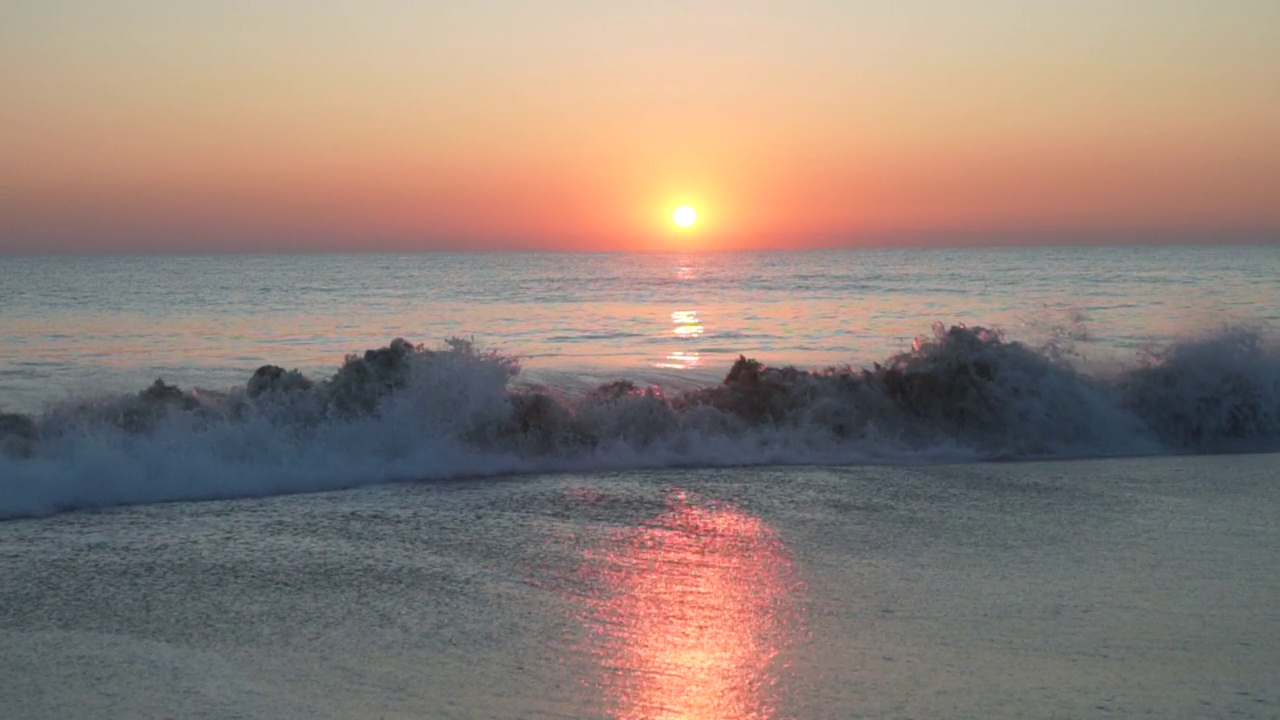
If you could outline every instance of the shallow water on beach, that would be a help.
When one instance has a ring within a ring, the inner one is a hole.
[[[342,492],[246,500],[150,505],[0,523],[0,702],[6,718],[83,717],[301,718],[400,717],[832,718],[837,717],[1277,717],[1275,658],[1280,656],[1280,597],[1277,454],[916,467],[688,469],[552,475],[384,486]]]

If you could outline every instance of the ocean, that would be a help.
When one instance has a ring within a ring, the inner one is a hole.
[[[1279,717],[1280,559],[1280,245],[872,250],[658,254],[406,254],[0,258],[0,703],[6,717],[601,717],[638,718],[1049,717]]]

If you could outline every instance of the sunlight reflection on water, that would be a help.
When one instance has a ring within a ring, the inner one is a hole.
[[[798,589],[787,552],[771,528],[761,520],[725,503],[695,503],[683,493],[673,493],[664,512],[643,525],[618,532],[600,549],[588,553],[586,572],[599,590],[583,598],[583,616],[590,632],[586,651],[600,661],[600,690],[616,718],[772,718],[778,694],[776,655],[792,642],[803,624],[793,600]]]
[[[684,338],[701,336],[704,332],[704,328],[699,318],[696,310],[689,310],[687,311],[676,311],[671,314],[672,321],[674,325],[673,333],[678,337]]]
[[[698,352],[692,352],[674,351],[668,355],[661,361],[653,365],[657,368],[684,370],[690,369],[698,366],[701,358]]]
[[[1080,355],[1097,364],[1130,362],[1151,346],[1230,323],[1254,324],[1273,334],[1280,321],[1276,303],[1278,246],[1043,248],[678,254],[445,254],[0,257],[0,358],[0,403],[7,411],[32,412],[69,396],[136,392],[156,380],[220,390],[242,386],[258,365],[273,364],[323,378],[333,373],[346,354],[384,345],[397,336],[436,347],[449,336],[472,338],[483,347],[518,356],[531,383],[553,383],[567,375],[602,382],[625,378],[643,384],[663,384],[679,373],[681,382],[717,382],[739,354],[776,366],[870,365],[903,351],[935,321],[1003,328],[1009,338],[1037,347],[1069,330]],[[698,368],[653,367],[675,349],[699,354]]]

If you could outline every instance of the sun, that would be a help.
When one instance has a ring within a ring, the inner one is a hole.
[[[697,213],[695,209],[687,205],[682,205],[675,209],[672,216],[673,222],[678,226],[682,228],[688,228],[694,225],[697,220]]]

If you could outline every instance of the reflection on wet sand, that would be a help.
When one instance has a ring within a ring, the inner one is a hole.
[[[695,504],[681,493],[672,497],[667,510],[648,523],[619,533],[602,552],[589,554],[587,571],[597,582],[597,592],[587,596],[585,612],[591,630],[590,651],[598,657],[602,668],[601,688],[614,715],[619,718],[767,718],[773,715],[777,690],[775,657],[800,628],[791,606],[795,589],[790,561],[780,541],[763,521],[726,504]]]

